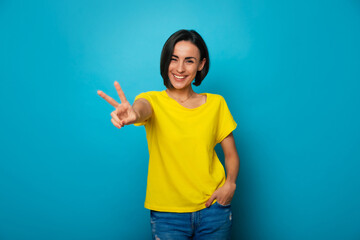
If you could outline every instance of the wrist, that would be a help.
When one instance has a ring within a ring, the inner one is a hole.
[[[236,188],[236,182],[235,181],[228,178],[227,180],[226,178],[225,184],[229,185],[235,188]]]
[[[133,108],[135,115],[135,122],[138,122],[140,119],[140,113],[137,111],[135,111],[137,110]]]

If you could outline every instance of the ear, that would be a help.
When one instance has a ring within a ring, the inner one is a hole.
[[[206,58],[203,58],[198,67],[198,71],[201,71],[203,68],[206,62]]]

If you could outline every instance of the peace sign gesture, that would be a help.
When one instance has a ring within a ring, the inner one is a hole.
[[[127,100],[124,93],[121,88],[119,83],[116,80],[114,84],[118,93],[121,103],[116,102],[114,99],[107,95],[103,92],[99,90],[98,91],[97,93],[104,99],[114,107],[115,107],[115,109],[111,114],[112,118],[111,121],[115,127],[119,128],[119,129],[125,125],[129,125],[135,123],[137,119],[137,114],[133,108]]]

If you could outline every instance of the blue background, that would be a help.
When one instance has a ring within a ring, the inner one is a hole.
[[[150,239],[149,211],[143,208],[146,185],[148,154],[144,127],[127,126],[120,130],[112,126],[110,114],[114,109],[95,93],[100,89],[118,100],[113,81],[119,81],[130,103],[139,92],[164,89],[159,69],[160,52],[167,38],[178,29],[195,29],[203,36],[209,48],[211,61],[210,72],[200,87],[194,89],[198,92],[218,93],[224,96],[238,125],[234,133],[241,162],[236,193],[232,202],[234,215],[233,239],[260,240],[301,240],[305,239],[350,240],[360,239],[360,112],[360,3],[356,0],[267,1],[263,0],[183,1],[13,1],[1,0],[0,5],[0,92],[1,122],[0,201],[0,240],[97,239]],[[217,145],[216,150],[223,159],[221,148]]]

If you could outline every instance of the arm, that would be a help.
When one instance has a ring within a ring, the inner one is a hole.
[[[133,104],[132,108],[134,109],[136,116],[136,121],[133,123],[138,123],[146,121],[147,119],[151,117],[153,111],[151,105],[147,100],[143,98],[138,98]]]
[[[233,134],[231,132],[221,143],[221,144],[225,157],[225,164],[227,175],[226,183],[228,183],[236,186],[236,180],[238,175],[239,167],[240,164],[238,155]]]
[[[221,143],[225,158],[225,165],[227,177],[225,184],[214,192],[210,198],[206,203],[206,207],[209,207],[215,199],[221,204],[224,205],[230,204],[236,189],[236,181],[239,169],[239,159],[238,154],[236,149],[234,137],[231,132]]]

